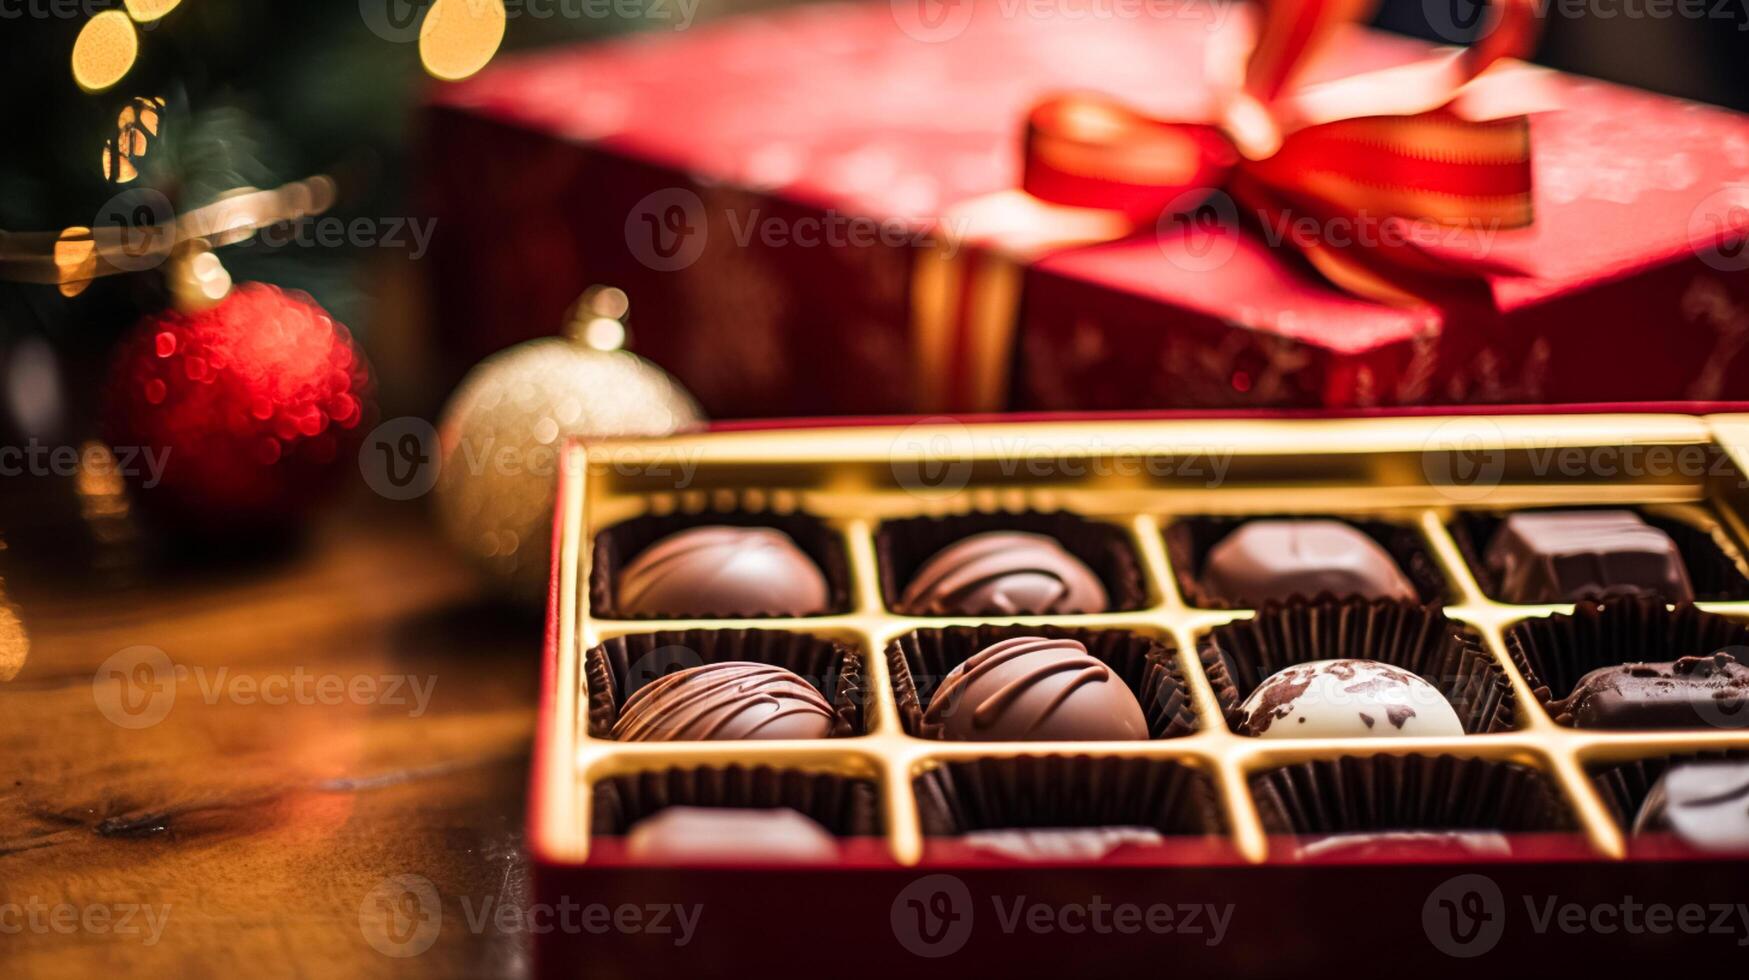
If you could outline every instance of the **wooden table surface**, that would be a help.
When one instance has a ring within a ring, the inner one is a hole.
[[[435,537],[418,505],[351,502],[299,547],[264,558],[169,562],[144,556],[137,543],[93,544],[89,519],[64,526],[27,503],[7,502],[0,576],[29,636],[28,657],[14,678],[0,684],[0,977],[521,976],[527,973],[527,941],[518,924],[526,890],[521,844],[528,758],[538,681],[540,615],[496,607]],[[443,909],[435,936],[427,933],[406,888],[434,888]]]

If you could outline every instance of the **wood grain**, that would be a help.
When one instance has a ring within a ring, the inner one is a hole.
[[[506,611],[480,600],[478,584],[441,547],[416,506],[357,505],[301,546],[263,558],[173,561],[87,542],[77,524],[53,533],[19,523],[23,508],[10,505],[0,574],[30,636],[30,654],[15,678],[0,685],[0,976],[398,976],[515,977],[526,973],[526,939],[513,915],[482,916],[481,909],[520,905],[526,893],[520,850],[528,753],[538,687],[539,615]],[[441,911],[431,916],[405,885],[428,881]]]

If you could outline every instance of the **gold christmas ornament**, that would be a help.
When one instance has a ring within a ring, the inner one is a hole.
[[[434,493],[438,522],[446,539],[514,597],[538,602],[545,596],[548,577],[552,511],[561,451],[568,437],[658,437],[699,427],[706,419],[693,397],[662,369],[619,347],[624,341],[625,293],[607,286],[589,289],[574,308],[564,336],[530,341],[499,352],[476,365],[453,394],[438,425],[443,457]]]

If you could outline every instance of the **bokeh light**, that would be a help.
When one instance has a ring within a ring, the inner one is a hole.
[[[75,41],[71,58],[73,78],[86,92],[99,92],[114,86],[131,70],[138,56],[139,46],[137,31],[128,15],[118,10],[109,10],[97,14],[88,21]]]
[[[136,21],[142,23],[151,23],[163,17],[179,6],[181,0],[125,0],[125,5],[129,14]]]
[[[503,40],[507,17],[503,0],[436,0],[427,13],[421,27],[419,42],[420,57],[425,70],[436,78],[453,81],[468,77],[482,69],[494,56]]]
[[[58,275],[60,292],[66,297],[76,296],[86,288],[96,272],[96,253],[93,232],[89,227],[76,226],[67,228],[60,233],[54,245],[53,256]]]

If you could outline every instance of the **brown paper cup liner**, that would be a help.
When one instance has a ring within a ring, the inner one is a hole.
[[[765,630],[725,630],[693,629],[629,635],[610,639],[586,652],[584,668],[589,692],[587,713],[590,736],[609,739],[621,705],[635,692],[660,677],[687,668],[728,661],[743,661],[774,665],[792,671],[818,690],[832,705],[836,717],[832,738],[863,734],[867,692],[862,653],[847,645],[801,632]]]
[[[1196,716],[1170,640],[1153,638],[1121,630],[1085,630],[1043,626],[983,626],[917,630],[890,641],[886,654],[901,723],[908,735],[940,740],[939,726],[925,725],[923,717],[932,695],[953,668],[994,643],[1020,636],[1073,639],[1082,643],[1092,656],[1111,668],[1135,694],[1148,722],[1150,737],[1158,739],[1181,737],[1196,731]]]
[[[1094,521],[1069,513],[1021,512],[981,512],[950,516],[913,518],[884,522],[876,532],[875,543],[883,599],[888,609],[896,609],[907,585],[926,561],[942,549],[968,536],[993,531],[1022,531],[1052,536],[1093,571],[1105,588],[1113,611],[1129,611],[1142,608],[1147,602],[1145,579],[1126,530],[1118,526]]]
[[[730,765],[717,767],[673,768],[607,778],[593,786],[593,835],[618,835],[667,806],[689,806],[764,809],[786,807],[798,810],[840,837],[880,834],[877,790],[872,782],[830,774],[759,766]]]
[[[1612,816],[1624,831],[1631,831],[1641,808],[1657,780],[1672,767],[1689,762],[1740,760],[1749,759],[1749,749],[1685,754],[1651,758],[1597,768],[1592,774],[1592,782]]]
[[[1296,514],[1237,517],[1215,516],[1190,517],[1174,522],[1164,533],[1167,553],[1177,585],[1186,602],[1194,607],[1218,609],[1241,608],[1238,604],[1213,594],[1202,585],[1202,576],[1208,554],[1226,536],[1247,521],[1276,518],[1315,518],[1323,515]],[[1419,598],[1426,603],[1439,603],[1447,598],[1447,586],[1438,565],[1429,553],[1419,533],[1412,527],[1387,521],[1335,518],[1349,524],[1377,541],[1391,556],[1413,585]]]
[[[1511,833],[1565,832],[1576,829],[1576,822],[1546,774],[1524,765],[1450,756],[1350,756],[1291,765],[1256,775],[1249,781],[1262,823],[1268,833],[1300,836],[1374,831],[1489,830]]]
[[[1243,719],[1238,707],[1263,681],[1285,667],[1310,661],[1347,658],[1376,660],[1408,670],[1427,680],[1451,703],[1469,735],[1510,731],[1516,726],[1517,704],[1506,670],[1489,654],[1480,638],[1433,607],[1403,601],[1322,598],[1267,604],[1252,618],[1212,629],[1203,640],[1199,655],[1232,730],[1239,733]]]
[[[1595,669],[1633,662],[1669,662],[1683,656],[1708,654],[1729,648],[1738,659],[1749,664],[1749,625],[1684,604],[1669,609],[1657,598],[1626,598],[1600,603],[1578,602],[1572,615],[1558,614],[1520,621],[1504,631],[1507,651],[1540,702],[1557,722],[1570,724],[1557,703],[1567,699],[1581,677]]]
[[[1708,532],[1684,521],[1632,507],[1611,506],[1600,508],[1570,507],[1558,508],[1564,510],[1597,509],[1634,510],[1649,524],[1662,530],[1671,537],[1684,561],[1697,601],[1720,601],[1749,599],[1749,583],[1733,561]],[[1476,580],[1486,595],[1497,601],[1507,602],[1501,595],[1499,577],[1488,570],[1484,558],[1486,549],[1507,514],[1502,512],[1470,511],[1459,514],[1449,528],[1458,547]]]
[[[946,762],[914,779],[922,830],[928,836],[947,836],[992,829],[1124,826],[1146,826],[1171,835],[1220,834],[1225,826],[1212,785],[1202,772],[1173,761],[1091,756],[1025,756]]]
[[[689,528],[707,525],[775,528],[789,535],[822,571],[828,584],[828,614],[843,614],[850,609],[849,569],[842,538],[818,519],[804,514],[781,514],[742,510],[707,510],[694,512],[642,516],[622,522],[599,532],[595,538],[589,584],[592,615],[606,619],[640,619],[665,618],[660,614],[628,614],[616,606],[616,588],[619,570],[639,553],[662,538]],[[773,618],[766,614],[728,614],[708,618]],[[684,616],[678,618],[700,619],[706,617]]]

